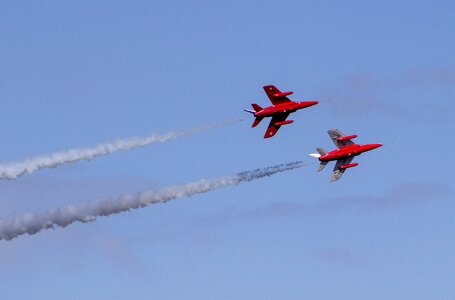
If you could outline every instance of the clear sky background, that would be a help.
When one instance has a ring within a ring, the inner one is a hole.
[[[325,130],[337,127],[347,134],[359,134],[358,143],[385,143],[383,147],[354,159],[360,166],[347,171],[339,182],[328,182],[333,164],[320,173],[316,173],[317,164],[241,185],[80,224],[0,242],[0,299],[454,299],[455,295],[455,212],[453,175],[455,72],[455,1],[1,1],[0,6],[0,155],[2,162],[128,137],[208,124],[234,117],[246,117],[244,122],[137,150],[129,151],[27,175],[16,180],[0,182],[0,218],[28,211],[38,212],[71,203],[140,191],[243,171],[303,159],[311,164],[314,147],[334,148]],[[293,100],[318,99],[321,104],[293,114],[294,124],[283,127],[275,138],[262,140],[267,121],[251,130],[252,117],[241,111],[252,103],[269,104],[261,86],[273,83],[283,90],[293,90]]]

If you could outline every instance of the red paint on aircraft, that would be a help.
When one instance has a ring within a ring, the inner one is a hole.
[[[346,136],[338,129],[329,129],[327,132],[338,149],[328,152],[322,148],[316,148],[318,153],[313,153],[309,155],[317,158],[320,162],[318,170],[319,171],[323,170],[329,161],[336,161],[332,174],[331,181],[336,181],[341,178],[346,169],[358,166],[358,163],[351,163],[355,156],[361,155],[363,153],[377,148],[382,146],[382,144],[365,144],[363,145],[355,143],[351,140],[357,137],[357,135],[350,135]]]
[[[352,163],[350,164],[346,164],[339,167],[340,169],[344,169],[351,168],[359,165],[357,164],[359,163]]]
[[[287,91],[289,92],[283,92],[274,94],[273,96],[277,98],[281,97],[285,97],[293,94],[293,92],[291,91]]]
[[[353,144],[351,145],[345,146],[327,153],[327,154],[323,155],[318,159],[321,161],[330,161],[349,158],[352,157],[357,156],[365,152],[370,151],[377,148],[382,146],[382,144],[369,144],[361,145],[357,144]]]
[[[294,122],[294,120],[285,120],[287,121],[278,122],[274,125],[280,126],[290,124]]]
[[[351,135],[347,136],[344,136],[337,139],[339,141],[345,141],[356,138],[359,136],[357,135]]]
[[[272,85],[268,85],[263,87],[270,100],[273,105],[268,107],[264,108],[256,104],[252,104],[253,110],[245,110],[248,112],[252,113],[256,119],[253,123],[252,127],[256,127],[261,122],[264,117],[272,117],[267,130],[263,138],[270,138],[274,136],[282,125],[292,124],[293,120],[285,120],[290,114],[298,110],[318,104],[318,101],[312,101],[298,102],[292,101],[286,97],[294,93],[290,91],[286,92],[281,92],[279,89]]]

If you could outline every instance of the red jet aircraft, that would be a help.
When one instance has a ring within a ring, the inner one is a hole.
[[[255,119],[251,127],[255,127],[266,117],[272,117],[266,132],[263,138],[270,138],[274,136],[282,125],[290,124],[294,122],[293,120],[286,120],[290,113],[292,113],[300,109],[312,106],[318,104],[318,101],[296,102],[290,100],[286,97],[294,93],[290,91],[286,92],[281,92],[279,89],[272,85],[268,85],[263,87],[266,93],[273,105],[268,107],[264,108],[256,104],[252,104],[253,110],[244,110],[253,114]]]
[[[354,157],[359,155],[364,152],[372,150],[382,146],[382,144],[368,144],[362,145],[356,144],[351,140],[357,137],[356,135],[345,136],[339,129],[332,129],[327,131],[328,133],[334,143],[338,148],[338,149],[328,152],[321,148],[316,148],[318,153],[310,154],[310,156],[318,158],[320,162],[320,165],[317,171],[322,171],[329,161],[336,161],[332,176],[330,181],[335,181],[340,179],[346,169],[357,166],[359,163],[351,163]]]

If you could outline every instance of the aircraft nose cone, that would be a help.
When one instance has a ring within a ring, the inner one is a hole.
[[[379,144],[374,144],[374,148],[378,148],[383,146],[383,144],[377,143]]]

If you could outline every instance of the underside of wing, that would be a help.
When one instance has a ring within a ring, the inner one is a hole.
[[[270,138],[276,135],[276,134],[281,126],[276,124],[285,121],[286,119],[289,115],[289,113],[283,113],[285,114],[280,114],[273,116],[270,122],[266,132],[264,136],[264,138]]]
[[[353,157],[349,157],[351,158],[337,160],[337,161],[334,167],[331,179],[331,181],[335,181],[340,179],[345,171],[347,169],[343,168],[340,168],[341,166],[349,164],[353,159]]]
[[[288,102],[292,101],[286,97],[294,92],[281,92],[279,89],[272,85],[268,85],[263,87],[272,104],[275,105],[287,102]]]
[[[338,129],[331,129],[327,131],[329,135],[336,147],[340,148],[345,146],[354,144],[354,143],[351,139],[339,140],[339,139],[344,137],[345,135]],[[348,138],[352,136],[347,137]]]

